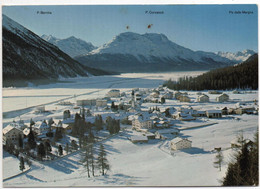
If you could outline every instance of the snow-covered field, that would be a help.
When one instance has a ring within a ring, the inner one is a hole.
[[[245,138],[253,139],[254,135],[258,128],[258,115],[242,115],[230,115],[217,119],[202,118],[189,122],[173,120],[174,125],[180,128],[187,128],[200,125],[211,124],[203,127],[181,130],[180,136],[185,137],[192,141],[192,149],[180,150],[173,153],[169,150],[169,140],[151,140],[146,144],[134,144],[128,139],[133,135],[139,134],[135,131],[131,130],[131,126],[114,136],[104,140],[103,143],[108,155],[107,157],[111,167],[106,176],[100,176],[100,172],[96,172],[96,177],[88,178],[85,167],[80,163],[81,157],[81,152],[75,152],[69,155],[53,161],[41,163],[34,161],[32,163],[31,170],[21,175],[9,180],[3,182],[3,187],[77,187],[100,186],[220,186],[220,181],[225,174],[231,155],[234,151],[230,147],[230,142],[242,132]],[[112,88],[116,88],[122,91],[128,91],[135,87],[146,88],[157,87],[165,81],[170,78],[176,79],[181,76],[188,75],[196,75],[203,72],[177,72],[175,73],[141,74],[124,74],[117,76],[105,76],[86,78],[78,78],[69,80],[73,83],[52,84],[43,86],[27,88],[11,88],[3,89],[3,96],[9,98],[4,98],[3,112],[19,109],[26,108],[24,105],[14,104],[21,101],[22,96],[27,96],[27,106],[30,99],[32,106],[51,102],[54,100],[68,98],[73,102],[77,99],[102,97]],[[210,99],[210,103],[200,103],[194,102],[197,96],[196,92],[187,91],[192,103],[181,103],[176,100],[166,100],[166,104],[157,104],[160,109],[164,109],[168,107],[179,107],[183,105],[188,105],[197,110],[202,110],[229,107],[233,107],[238,102],[246,102],[250,104],[254,104],[254,99],[258,100],[258,91],[248,91],[242,94],[234,94],[230,91],[224,91],[230,96],[230,102],[218,103],[215,99],[217,95],[210,94],[206,91],[202,92],[208,95]],[[51,118],[62,119],[63,111],[68,108],[65,106],[57,106],[55,102],[46,105],[46,110],[50,110],[48,114],[33,114],[33,110],[19,116],[26,124],[33,115],[34,121]],[[3,168],[4,176],[15,174],[19,171],[19,165],[18,160],[5,154],[3,158]],[[214,168],[213,164],[216,153],[213,151],[215,147],[220,147],[223,149],[224,161],[221,173],[217,168]],[[11,118],[6,118],[3,120],[4,126],[14,119],[19,120],[18,116]],[[144,103],[141,108],[148,109],[154,106],[154,103]],[[97,142],[94,146],[96,150],[99,146]],[[36,102],[36,96],[41,96]],[[72,114],[78,111],[72,109]],[[14,101],[5,101],[10,98]]]
[[[129,90],[135,87],[144,88],[158,87],[158,85],[163,84],[165,80],[171,78],[175,80],[180,77],[188,75],[189,76],[195,76],[205,72],[206,71],[198,71],[194,72],[181,72],[159,73],[137,73],[125,74],[110,76],[98,76],[86,78],[75,78],[63,80],[66,82],[38,86],[34,87],[18,88],[3,88],[3,112],[6,112],[14,110],[21,109],[42,104],[53,102],[53,101],[70,97],[74,100],[77,99],[102,97],[106,94],[109,89],[113,88],[117,88],[123,90]],[[82,95],[81,96],[74,98],[74,95]]]

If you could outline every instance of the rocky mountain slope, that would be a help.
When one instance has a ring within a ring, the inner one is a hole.
[[[107,72],[87,67],[79,63],[63,52],[57,47],[49,43],[41,38],[31,31],[4,15],[3,16],[3,85],[4,87],[9,86],[25,86],[30,82],[35,84],[40,83],[50,82],[58,79],[62,77],[66,78],[69,77],[86,76],[93,75],[106,74]]]

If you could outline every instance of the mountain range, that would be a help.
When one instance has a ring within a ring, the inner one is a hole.
[[[3,45],[3,87],[12,86],[24,86],[28,84],[28,82],[36,83],[49,82],[56,80],[62,77],[66,78],[69,77],[75,77],[80,76],[85,77],[90,75],[94,75],[107,74],[108,72],[87,67],[81,64],[72,58],[62,51],[57,47],[46,41],[31,31],[4,15],[3,16],[2,24],[3,26],[3,35],[2,39]]]
[[[73,58],[73,57],[88,53],[89,52],[97,48],[90,43],[72,36],[65,39],[59,39],[51,35],[43,35],[40,37],[58,47],[64,52],[69,55]]]
[[[109,42],[96,49],[95,49],[88,53],[74,57],[75,59],[81,63],[90,67],[102,69],[109,71],[122,72],[151,72],[164,71],[195,70],[203,70],[229,66],[238,63],[240,59],[230,58],[232,56],[227,56],[223,53],[218,53],[199,51],[192,51],[192,50],[179,45],[171,41],[163,34],[149,33],[143,34],[139,34],[131,32],[125,32],[116,36]]]

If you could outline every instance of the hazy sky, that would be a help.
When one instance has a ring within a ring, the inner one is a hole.
[[[152,5],[91,5],[84,5],[80,6],[3,6],[3,13],[32,31],[41,36],[42,34],[52,35],[59,38],[66,38],[72,36],[79,38],[92,43],[97,47],[112,40],[113,37],[123,32],[129,31],[143,34],[148,32],[155,33],[163,33],[172,41],[178,44],[193,50],[199,50],[216,52],[217,51],[229,51],[233,52],[247,49],[251,49],[257,51],[258,43],[258,14],[256,5]],[[149,11],[163,11],[163,14],[150,14]],[[47,12],[51,12],[51,14],[39,14],[40,11]],[[150,29],[146,28],[149,24],[153,24]],[[250,11],[249,15],[242,11]],[[129,29],[125,28],[129,25]]]

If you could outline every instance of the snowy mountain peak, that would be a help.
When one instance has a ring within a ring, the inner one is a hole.
[[[218,55],[222,57],[228,58],[230,60],[235,61],[239,63],[240,62],[242,62],[246,60],[251,56],[256,53],[255,51],[247,49],[244,49],[246,50],[235,52],[236,53],[228,52],[222,52],[220,51],[216,53]]]
[[[42,35],[41,37],[45,40],[57,46],[63,51],[72,57],[79,56],[77,55],[85,54],[91,51],[96,48],[96,47],[92,45],[92,44],[81,39],[74,37],[76,36],[71,36],[65,39],[59,39],[50,35]]]

